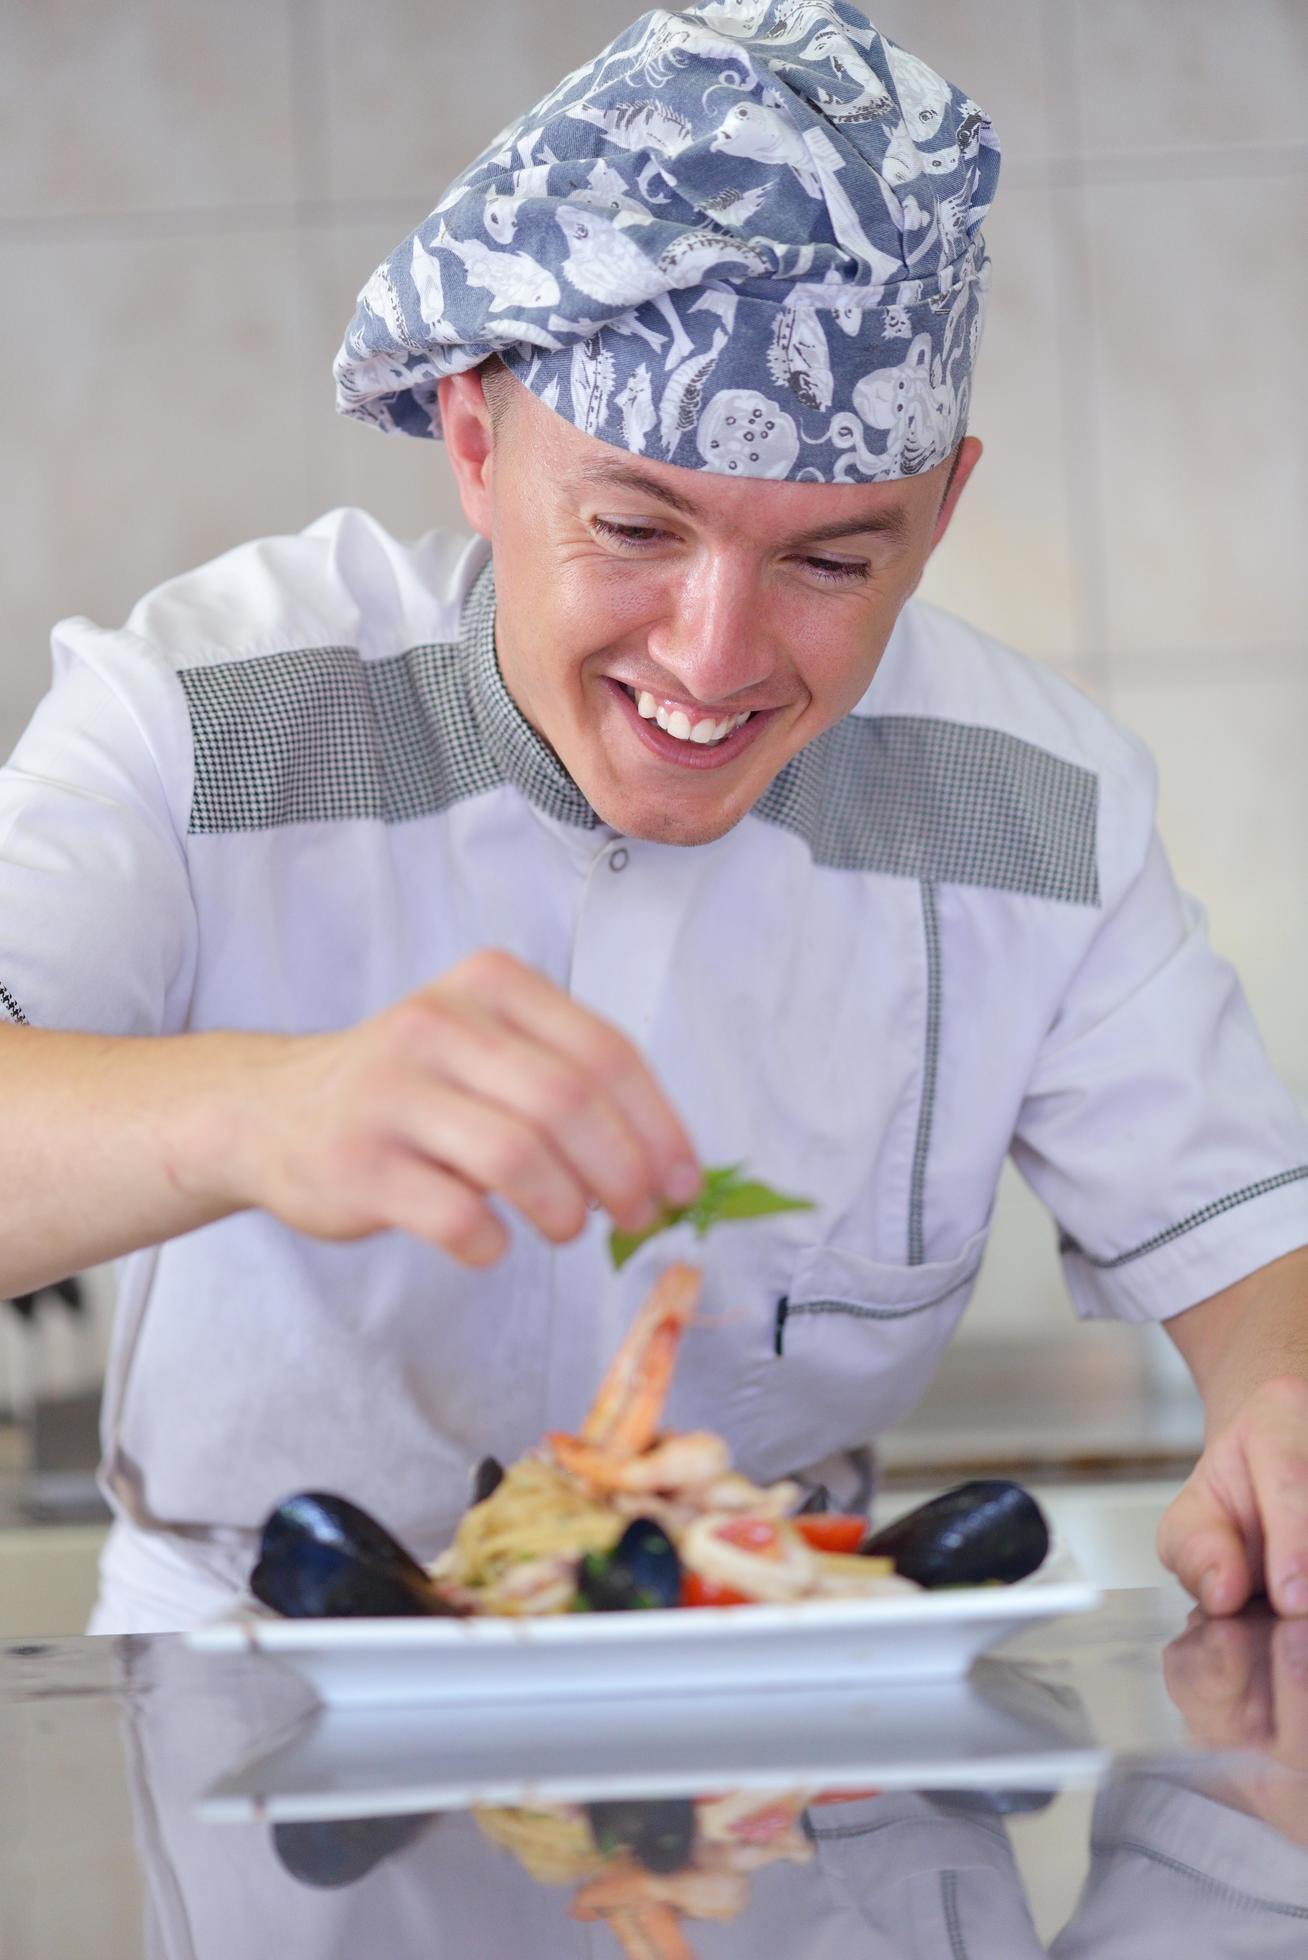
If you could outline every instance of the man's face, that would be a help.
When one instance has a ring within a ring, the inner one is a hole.
[[[739,480],[639,457],[583,434],[507,376],[498,377],[494,430],[477,374],[443,382],[440,401],[447,444],[468,519],[492,544],[496,571],[498,656],[503,679],[525,718],[548,743],[602,821],[628,836],[681,845],[709,842],[745,816],[790,757],[852,709],[872,679],[896,619],[915,587],[981,448],[966,440],[946,498],[949,462],[914,479],[858,486]]]

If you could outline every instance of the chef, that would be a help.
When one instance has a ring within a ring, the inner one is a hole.
[[[0,1294],[118,1256],[121,1289],[105,1398],[103,1480],[113,1508],[96,1629],[179,1628],[225,1605],[245,1582],[261,1518],[295,1487],[346,1491],[426,1556],[448,1539],[482,1453],[508,1459],[579,1417],[635,1305],[669,1256],[703,1258],[706,1311],[686,1340],[668,1423],[721,1430],[751,1478],[794,1473],[866,1502],[874,1440],[917,1400],[968,1301],[1007,1153],[1054,1215],[1076,1313],[1166,1324],[1205,1396],[1208,1443],[1162,1529],[1161,1554],[1212,1613],[1230,1613],[1262,1585],[1283,1614],[1308,1614],[1308,1133],[1156,839],[1152,766],[1139,744],[1060,680],[912,596],[981,457],[966,420],[990,268],[982,231],[1000,156],[985,113],[841,0],[719,0],[645,16],[496,139],[365,284],[335,366],[339,406],[390,435],[442,439],[472,535],[399,543],[358,510],[243,547],[148,594],[120,630],[71,619],[54,633],[54,683],[0,779],[0,1059],[5,1087]],[[704,1248],[682,1224],[614,1271],[607,1237],[695,1194],[705,1165],[738,1163],[816,1208],[719,1228]]]

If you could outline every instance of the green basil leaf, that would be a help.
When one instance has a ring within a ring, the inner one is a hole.
[[[700,1194],[689,1206],[667,1207],[654,1222],[639,1233],[611,1230],[609,1242],[613,1266],[618,1271],[649,1238],[688,1218],[699,1236],[705,1236],[713,1224],[743,1220],[789,1211],[815,1209],[813,1201],[777,1192],[760,1181],[741,1179],[742,1164],[706,1169]]]
[[[719,1193],[715,1201],[713,1222],[745,1219],[790,1211],[815,1209],[813,1201],[777,1192],[758,1181],[743,1181]]]

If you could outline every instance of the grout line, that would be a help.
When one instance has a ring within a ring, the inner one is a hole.
[[[395,222],[411,228],[419,205],[425,209],[424,193],[411,196],[297,199],[272,201],[265,205],[241,204],[145,211],[87,213],[62,218],[0,219],[0,247],[17,244],[28,250],[44,245],[62,247],[73,243],[244,233],[263,234],[300,227],[318,229],[373,220]]]
[[[319,118],[303,120],[297,104],[295,140],[297,196],[290,200],[123,210],[101,210],[27,217],[0,217],[0,247],[12,243],[29,248],[92,240],[281,230],[298,225],[320,228],[344,223],[395,220],[411,226],[416,212],[430,201],[430,187],[381,195],[307,195],[305,182],[325,182],[329,173]],[[1064,190],[1243,177],[1252,179],[1308,175],[1308,147],[1197,153],[1192,156],[1146,153],[1108,157],[1069,155],[1004,159],[1004,183],[1015,188]],[[1052,38],[1060,0],[1050,0],[1046,18]],[[309,10],[314,0],[291,0],[297,16]]]
[[[305,219],[330,189],[330,153],[324,138],[327,119],[321,0],[286,0],[286,23],[293,50],[292,126],[297,218],[292,236],[299,338],[303,347],[316,349],[319,340],[317,258],[319,251],[332,252],[335,226],[323,230]],[[303,360],[298,363],[299,446],[305,507],[316,513],[339,502],[334,472],[329,466],[323,481],[327,439],[318,419],[331,413],[330,376],[318,374],[316,361]]]
[[[1068,222],[1055,225],[1056,332],[1066,476],[1070,561],[1076,571],[1079,611],[1075,636],[1078,676],[1089,693],[1102,700],[1111,686],[1107,561],[1098,423],[1099,392],[1094,330],[1094,294],[1089,268],[1089,234],[1080,166],[1072,164],[1064,181],[1053,189],[1055,202],[1063,206]],[[1069,138],[1079,147],[1081,107],[1077,78],[1077,50],[1071,0],[1051,0],[1044,14],[1045,53],[1051,98]]]
[[[1133,684],[1155,685],[1167,681],[1186,688],[1218,684],[1275,684],[1289,678],[1301,681],[1305,672],[1304,648],[1286,645],[1249,648],[1241,644],[1222,648],[1185,647],[1134,649],[1120,645],[1115,651],[1113,689],[1128,691]]]
[[[330,152],[325,137],[329,116],[325,74],[324,46],[320,0],[287,0],[286,22],[291,44],[292,99],[291,114],[295,178],[295,206],[298,213],[316,204],[333,202]]]

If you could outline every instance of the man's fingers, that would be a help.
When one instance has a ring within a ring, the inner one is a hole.
[[[491,1007],[524,1034],[566,1056],[612,1100],[642,1142],[658,1193],[672,1203],[687,1203],[698,1188],[696,1152],[683,1124],[638,1050],[618,1030],[572,1000],[542,976],[504,952],[490,951],[476,955],[456,972],[480,1003]]]
[[[463,1168],[466,1162],[456,1140],[441,1143],[435,1109],[443,1093],[454,1093],[480,1105],[526,1140],[531,1135],[547,1145],[576,1184],[582,1214],[564,1237],[581,1230],[586,1200],[593,1194],[620,1224],[634,1230],[650,1222],[659,1186],[642,1143],[613,1101],[568,1057],[525,1036],[509,1023],[462,1002],[423,1008],[423,1023],[408,1051],[415,1085],[433,1105],[430,1153]],[[510,1144],[508,1163],[467,1164],[475,1180],[519,1200],[505,1179],[520,1169]]]
[[[501,1195],[554,1243],[564,1243],[579,1235],[587,1220],[586,1192],[576,1176],[558,1156],[549,1138],[518,1116],[445,1083],[435,1083],[418,1076],[405,1085],[396,1115],[404,1139],[424,1157],[467,1180],[475,1188]]]
[[[508,1247],[508,1234],[482,1195],[457,1176],[396,1147],[377,1175],[376,1204],[389,1226],[440,1247],[464,1265],[483,1268],[496,1262]]]
[[[1168,1693],[1195,1737],[1216,1748],[1262,1747],[1272,1737],[1272,1696],[1268,1658],[1268,1623],[1240,1618],[1197,1618],[1196,1624],[1163,1651],[1163,1672]]]
[[[1252,1592],[1255,1577],[1241,1532],[1206,1483],[1193,1479],[1185,1485],[1165,1514],[1158,1531],[1157,1548],[1161,1561],[1210,1614],[1219,1615],[1240,1611]]]
[[[1267,1592],[1278,1613],[1288,1616],[1308,1616],[1308,1383],[1289,1379],[1265,1383],[1259,1391],[1257,1419],[1251,1422],[1245,1451],[1262,1528]]]
[[[1276,1756],[1283,1765],[1298,1772],[1308,1771],[1308,1620],[1297,1618],[1274,1625],[1271,1635],[1271,1672],[1274,1688]]]

